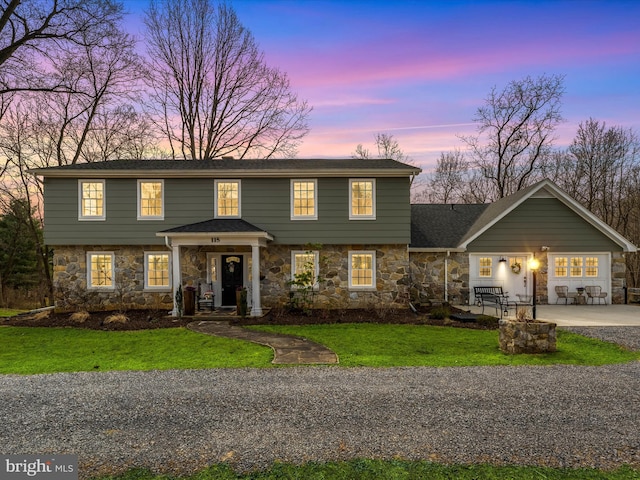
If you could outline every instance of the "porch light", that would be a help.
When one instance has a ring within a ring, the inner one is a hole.
[[[507,261],[507,259],[503,256],[499,259],[499,263],[506,263]]]
[[[534,252],[534,256],[529,260],[528,265],[532,272],[533,279],[532,306],[532,314],[534,321],[536,318],[536,299],[537,293],[536,295],[537,278],[536,274],[540,264],[539,260],[535,256]]]

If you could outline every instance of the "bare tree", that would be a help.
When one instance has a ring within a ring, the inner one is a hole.
[[[222,3],[215,7],[212,0],[152,0],[145,17],[150,71],[149,84],[152,89],[150,105],[160,128],[169,140],[174,158],[197,159],[234,155],[243,158],[250,156],[265,158],[277,156],[293,156],[301,139],[308,132],[307,117],[311,109],[292,92],[287,75],[268,66],[251,33],[242,26],[233,8]]]
[[[468,163],[464,155],[459,149],[449,152],[442,152],[437,162],[437,166],[434,172],[428,175],[426,187],[418,196],[421,201],[425,201],[431,203],[457,203],[463,201],[465,188],[468,184],[469,170]]]
[[[0,90],[0,94],[26,90],[39,91],[60,91],[73,89],[71,85],[60,83],[46,74],[49,57],[53,52],[71,45],[88,47],[100,43],[104,37],[108,36],[122,18],[122,6],[113,0],[2,0],[0,4]]]
[[[153,142],[149,137],[150,126],[132,106],[139,100],[135,84],[143,77],[142,63],[135,53],[133,39],[116,28],[105,30],[100,26],[100,38],[94,38],[94,31],[81,31],[74,35],[75,42],[55,43],[56,48],[46,51],[48,84],[67,85],[65,89],[25,89],[11,92],[13,97],[4,110],[4,117],[0,125],[0,162],[2,174],[0,185],[0,207],[9,205],[17,201],[24,202],[35,215],[28,226],[36,241],[42,274],[42,282],[52,290],[52,279],[46,256],[48,250],[37,235],[42,221],[42,184],[27,171],[32,168],[73,164],[82,162],[115,158],[138,158],[144,155],[144,148]]]
[[[564,92],[564,77],[557,75],[548,76],[543,75],[535,79],[528,77],[522,80],[510,82],[504,90],[500,91],[493,87],[483,107],[478,108],[474,120],[478,126],[478,136],[461,136],[470,150],[472,165],[480,171],[483,176],[493,182],[495,198],[501,198],[527,186],[535,174],[539,159],[547,153],[552,145],[555,128],[563,120],[560,113],[561,99]]]
[[[398,141],[393,135],[385,133],[377,133],[374,137],[375,145],[377,150],[377,154],[376,158],[392,159],[404,163],[413,164],[414,162],[401,148]],[[374,158],[369,150],[361,144],[358,144],[354,153],[352,153],[352,158],[359,159],[369,159]]]
[[[573,142],[567,150],[555,152],[547,158],[543,165],[543,174],[553,180],[578,201],[612,227],[636,244],[640,244],[640,163],[640,140],[634,131],[618,126],[607,127],[606,123],[591,119],[580,123]],[[636,254],[626,255],[627,269],[630,285],[638,285],[640,273],[640,256]]]

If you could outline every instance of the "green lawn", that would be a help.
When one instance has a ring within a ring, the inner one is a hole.
[[[616,345],[585,337],[561,330],[557,332],[557,352],[543,355],[505,355],[498,348],[498,330],[479,330],[419,325],[355,324],[333,324],[329,325],[286,326],[260,326],[253,329],[301,336],[325,345],[338,353],[341,366],[368,366],[379,367],[402,366],[467,366],[490,365],[549,365],[556,364],[601,365],[627,362],[640,359],[640,352],[630,352]]]
[[[270,367],[273,354],[271,348],[242,341],[204,335],[180,328],[117,332],[72,328],[16,327],[0,327],[0,373],[28,374],[79,371],[225,368],[244,367]],[[365,366],[378,367],[411,366],[551,365],[556,364],[598,365],[629,362],[640,359],[640,352],[629,352],[615,345],[562,331],[558,331],[558,352],[545,355],[504,355],[498,349],[498,332],[420,325],[343,324],[302,326],[260,326],[253,329],[299,335],[326,345],[338,354],[342,367]]]
[[[235,367],[268,367],[272,359],[272,350],[268,347],[261,346],[242,341],[204,335],[182,328],[114,332],[72,328],[26,327],[0,327],[0,373],[26,374],[83,371],[177,369],[224,368]]]
[[[11,317],[23,312],[23,310],[10,309],[0,308],[0,318],[5,317]]]
[[[640,480],[640,471],[627,467],[623,467],[613,471],[605,471],[587,468],[579,469],[560,469],[541,467],[474,465],[444,465],[423,461],[387,460],[373,460],[359,459],[346,462],[331,462],[321,463],[311,462],[298,466],[281,463],[274,464],[267,470],[243,474],[237,472],[228,464],[219,464],[190,476],[179,476],[155,475],[146,470],[132,470],[123,475],[118,476],[98,477],[102,480],[284,480],[304,479],[309,480],[396,480],[415,479],[444,480],[600,480]]]

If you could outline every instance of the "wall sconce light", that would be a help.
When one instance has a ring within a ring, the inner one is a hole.
[[[499,261],[499,263],[503,263],[502,262],[506,263],[507,261],[507,259],[503,256],[502,256]]]

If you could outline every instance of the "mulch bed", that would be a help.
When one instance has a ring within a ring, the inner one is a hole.
[[[431,318],[429,307],[422,307],[415,313],[407,309],[362,309],[314,310],[308,313],[283,309],[274,309],[262,318],[244,318],[230,317],[230,323],[238,325],[295,325],[353,323],[408,324],[422,324],[481,329],[497,329],[497,322],[476,322],[467,320],[461,321]],[[182,327],[193,321],[194,317],[175,318],[167,315],[167,311],[149,310],[129,310],[120,314],[127,318],[125,322],[109,321],[109,316],[118,315],[118,312],[91,312],[86,320],[80,321],[73,317],[71,313],[57,313],[50,311],[22,315],[6,318],[0,318],[0,325],[39,327],[71,327],[110,331],[120,331]],[[466,313],[461,310],[450,308],[451,313]]]

